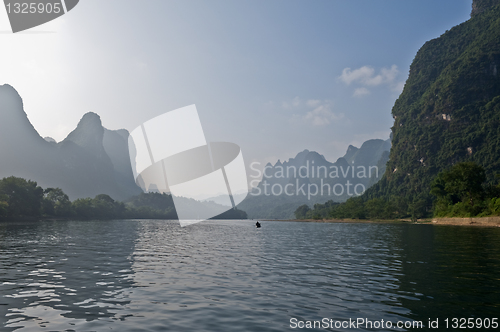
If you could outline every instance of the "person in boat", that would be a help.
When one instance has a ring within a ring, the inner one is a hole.
[[[259,228],[261,227],[261,225],[257,220],[256,225],[256,227]]]

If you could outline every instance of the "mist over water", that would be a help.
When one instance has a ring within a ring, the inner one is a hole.
[[[262,222],[262,229],[256,229],[251,221],[212,221],[181,228],[176,221],[127,220],[123,221],[52,221],[0,224],[0,326],[7,331],[101,331],[105,330],[134,331],[282,331],[290,329],[290,319],[305,320],[320,320],[325,317],[337,321],[362,318],[395,322],[453,317],[494,317],[499,313],[500,229],[390,224],[333,224],[290,222]]]

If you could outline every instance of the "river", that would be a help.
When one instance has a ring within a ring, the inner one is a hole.
[[[260,229],[255,228],[253,221],[208,221],[182,228],[177,221],[143,220],[118,220],[114,221],[69,221],[1,222],[0,230],[0,331],[283,331],[306,330],[353,331],[406,331],[420,321],[428,331],[430,322],[439,323],[439,330],[444,330],[446,318],[451,325],[453,318],[471,318],[486,322],[500,315],[500,228],[492,228],[397,224],[320,223],[263,221]],[[324,322],[318,329],[299,329],[315,322]],[[354,322],[366,323],[352,327]]]

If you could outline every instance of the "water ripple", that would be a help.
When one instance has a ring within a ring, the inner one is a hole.
[[[288,330],[291,317],[301,320],[320,320],[325,317],[338,321],[361,318],[391,321],[451,317],[442,315],[491,316],[498,311],[500,259],[499,230],[493,229],[443,228],[419,225],[349,224],[326,224],[283,222],[263,222],[263,229],[256,229],[251,221],[210,221],[182,228],[174,221],[129,220],[105,222],[50,221],[34,223],[0,223],[0,290],[3,296],[0,302],[0,324],[6,331],[100,331],[104,330],[135,331],[279,331]],[[476,306],[464,311],[465,303]]]

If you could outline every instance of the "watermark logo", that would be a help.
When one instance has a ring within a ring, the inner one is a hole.
[[[261,163],[255,161],[249,165],[252,172],[251,177],[250,185],[253,189],[250,196],[295,196],[302,197],[309,201],[314,198],[328,196],[335,199],[342,197],[346,199],[348,198],[362,195],[366,190],[369,185],[379,180],[379,171],[378,166],[372,166],[358,165],[340,164],[316,165],[314,161],[307,160],[299,166],[293,165],[266,165],[262,170]]]
[[[131,163],[136,183],[146,192],[153,191],[172,194],[175,207],[181,226],[192,224],[218,215],[236,206],[245,198],[248,193],[247,175],[242,154],[238,145],[226,142],[217,142],[207,143],[195,104],[165,113],[146,122],[132,131],[128,140]],[[217,197],[219,202],[224,200],[226,204],[203,204],[197,200],[200,196],[211,197]]]
[[[65,14],[74,8],[78,4],[79,0],[48,0],[38,1],[8,0],[4,0],[5,7],[7,12],[13,33],[22,31],[41,25],[57,18]]]

